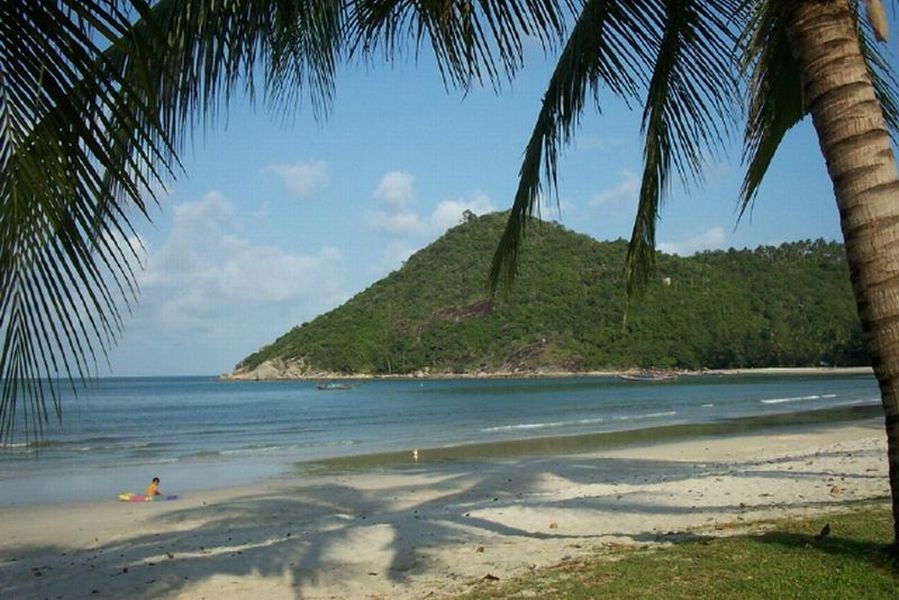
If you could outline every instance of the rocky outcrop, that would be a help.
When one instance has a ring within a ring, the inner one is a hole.
[[[326,379],[339,377],[348,378],[346,374],[337,374],[312,368],[306,362],[303,358],[290,359],[274,358],[263,362],[254,368],[250,368],[244,363],[238,364],[232,372],[221,376],[225,380],[249,380],[253,381],[266,380]]]

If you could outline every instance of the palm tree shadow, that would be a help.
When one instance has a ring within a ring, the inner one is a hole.
[[[436,562],[445,548],[459,549],[459,560],[478,561],[501,549],[502,540],[577,542],[600,535],[658,542],[658,532],[607,530],[584,535],[548,528],[549,522],[515,526],[496,515],[523,507],[567,514],[604,515],[610,525],[621,512],[656,517],[684,516],[692,511],[688,499],[662,504],[616,492],[616,485],[716,477],[722,465],[662,460],[532,456],[516,461],[442,463],[438,469],[427,465],[404,466],[401,477],[374,478],[364,485],[351,477],[348,484],[340,474],[310,478],[296,485],[160,513],[152,522],[156,532],[126,535],[97,549],[87,550],[56,545],[15,547],[0,553],[0,595],[26,597],[47,595],[29,575],[26,564],[46,565],[44,579],[66,578],[73,590],[82,590],[77,569],[102,570],[106,576],[102,594],[158,598],[179,594],[194,585],[250,577],[283,581],[299,599],[309,590],[340,583],[349,573],[364,581],[370,576],[371,587],[349,595],[384,594],[415,577],[433,577]],[[556,488],[558,479],[582,486],[599,485],[586,496],[559,497],[545,491]],[[721,505],[711,509],[738,514],[738,505]],[[792,543],[789,537],[771,537],[767,543]],[[486,553],[476,554],[480,545],[488,546]]]

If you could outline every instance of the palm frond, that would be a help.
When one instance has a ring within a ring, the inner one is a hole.
[[[510,285],[515,276],[521,245],[528,224],[538,211],[541,192],[545,190],[552,194],[557,190],[557,164],[560,148],[569,142],[584,108],[589,90],[599,106],[599,84],[606,84],[611,92],[630,101],[636,100],[640,89],[648,79],[647,63],[650,59],[652,40],[645,35],[645,27],[640,26],[640,17],[654,3],[646,0],[633,1],[634,15],[626,10],[629,3],[601,0],[592,0],[585,4],[572,30],[551,77],[534,127],[525,151],[519,175],[519,183],[507,223],[492,262],[489,282],[494,293],[501,284]],[[546,180],[541,182],[541,170]]]
[[[701,179],[706,151],[723,148],[739,100],[733,52],[736,45],[734,30],[739,3],[727,0],[715,1],[678,0],[666,2],[655,15],[660,36],[654,71],[647,93],[643,116],[644,146],[644,167],[636,216],[625,265],[625,275],[628,297],[632,297],[645,281],[654,265],[655,251],[655,226],[673,165],[684,185]]]
[[[756,6],[743,33],[743,47],[742,69],[748,76],[747,96],[748,116],[744,139],[744,158],[747,168],[740,194],[740,215],[742,216],[755,197],[764,175],[786,132],[806,115],[801,78],[786,31],[786,7],[781,3],[763,2]]]
[[[102,244],[102,234],[109,229],[108,204],[130,203],[142,209],[146,168],[132,149],[165,147],[166,138],[148,112],[148,106],[136,101],[103,55],[102,41],[119,37],[129,30],[131,17],[116,0],[33,2],[23,0],[0,5],[0,253],[0,333],[3,337],[3,354],[0,360],[0,442],[9,440],[20,410],[28,432],[40,433],[51,416],[44,401],[51,398],[57,419],[61,416],[57,377],[85,377],[121,326],[118,308],[120,300],[127,306],[136,289],[132,271],[123,267],[111,275],[99,267],[116,263],[124,266],[130,259]],[[127,150],[122,152],[109,137],[111,122],[127,135]],[[110,280],[119,293],[112,293]]]
[[[58,390],[61,381],[89,377],[122,328],[121,307],[129,308],[137,295],[135,262],[133,215],[149,218],[148,207],[160,185],[179,169],[177,152],[195,126],[212,120],[240,85],[251,96],[255,91],[254,74],[260,64],[264,70],[266,99],[288,111],[298,100],[297,90],[308,88],[319,113],[332,97],[334,71],[343,46],[345,3],[322,0],[184,2],[180,0],[161,0],[151,5],[144,0],[62,0],[55,2],[12,1],[0,3],[0,331],[3,353],[0,357],[0,442],[10,440],[18,421],[38,436],[51,418],[46,402],[51,400],[56,418],[61,418]]]
[[[410,39],[417,53],[426,42],[430,44],[445,83],[465,88],[474,83],[489,83],[496,87],[506,78],[511,78],[523,64],[525,37],[535,37],[545,50],[559,42],[565,27],[565,20],[574,10],[573,0],[393,0],[355,0],[350,20],[354,33],[353,48],[355,53],[369,57],[380,51],[390,60],[403,53]]]
[[[598,104],[601,85],[630,104],[645,95],[643,127],[646,138],[644,153],[645,165],[637,218],[626,265],[630,291],[651,266],[654,253],[654,224],[672,165],[684,181],[696,179],[701,171],[705,146],[719,147],[723,143],[736,99],[737,86],[733,73],[734,20],[740,2],[730,0],[665,2],[661,0],[592,0],[585,4],[552,75],[523,159],[518,187],[507,225],[492,263],[490,282],[494,291],[501,282],[508,283],[514,278],[520,247],[528,222],[537,210],[541,191],[556,192],[556,167],[560,148],[569,142],[583,110],[589,88]]]
[[[800,72],[793,56],[786,28],[786,12],[789,6],[776,2],[761,2],[756,4],[743,35],[743,70],[748,73],[747,103],[749,112],[744,141],[744,158],[747,168],[740,194],[740,216],[744,214],[755,198],[763,178],[778,147],[787,131],[806,116]],[[869,21],[859,14],[860,6],[851,2],[859,28],[859,42],[879,102],[894,141],[899,140],[899,83]]]
[[[875,92],[878,99],[892,139],[895,143],[899,144],[899,83],[895,70],[891,65],[885,45],[877,42],[878,36],[872,25],[868,20],[857,17],[859,25],[859,42],[861,51],[865,59]]]

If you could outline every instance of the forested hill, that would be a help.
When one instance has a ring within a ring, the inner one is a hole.
[[[404,266],[332,311],[298,327],[242,361],[232,375],[255,378],[360,374],[465,373],[469,374],[580,371],[642,367],[690,369],[867,364],[842,246],[824,241],[805,241],[747,251],[708,251],[686,258],[659,253],[656,272],[642,297],[631,308],[624,325],[625,298],[622,271],[627,242],[599,242],[553,223],[535,223],[530,229],[514,289],[491,302],[485,285],[489,263],[505,222],[503,213],[472,217],[408,259]]]

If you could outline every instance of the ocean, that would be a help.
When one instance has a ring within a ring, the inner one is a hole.
[[[469,460],[506,453],[570,451],[598,445],[676,436],[712,435],[745,430],[759,431],[823,421],[877,417],[880,393],[873,375],[764,376],[691,376],[664,383],[625,382],[611,377],[578,377],[551,379],[370,380],[352,389],[320,390],[309,381],[261,382],[224,381],[213,377],[131,378],[99,379],[75,394],[64,392],[62,425],[51,424],[38,442],[19,439],[0,449],[0,507],[110,498],[120,491],[141,491],[153,476],[159,476],[165,493],[254,484],[268,478],[298,476],[311,469],[360,466],[390,468],[412,461],[412,449],[419,449],[419,460]]]

